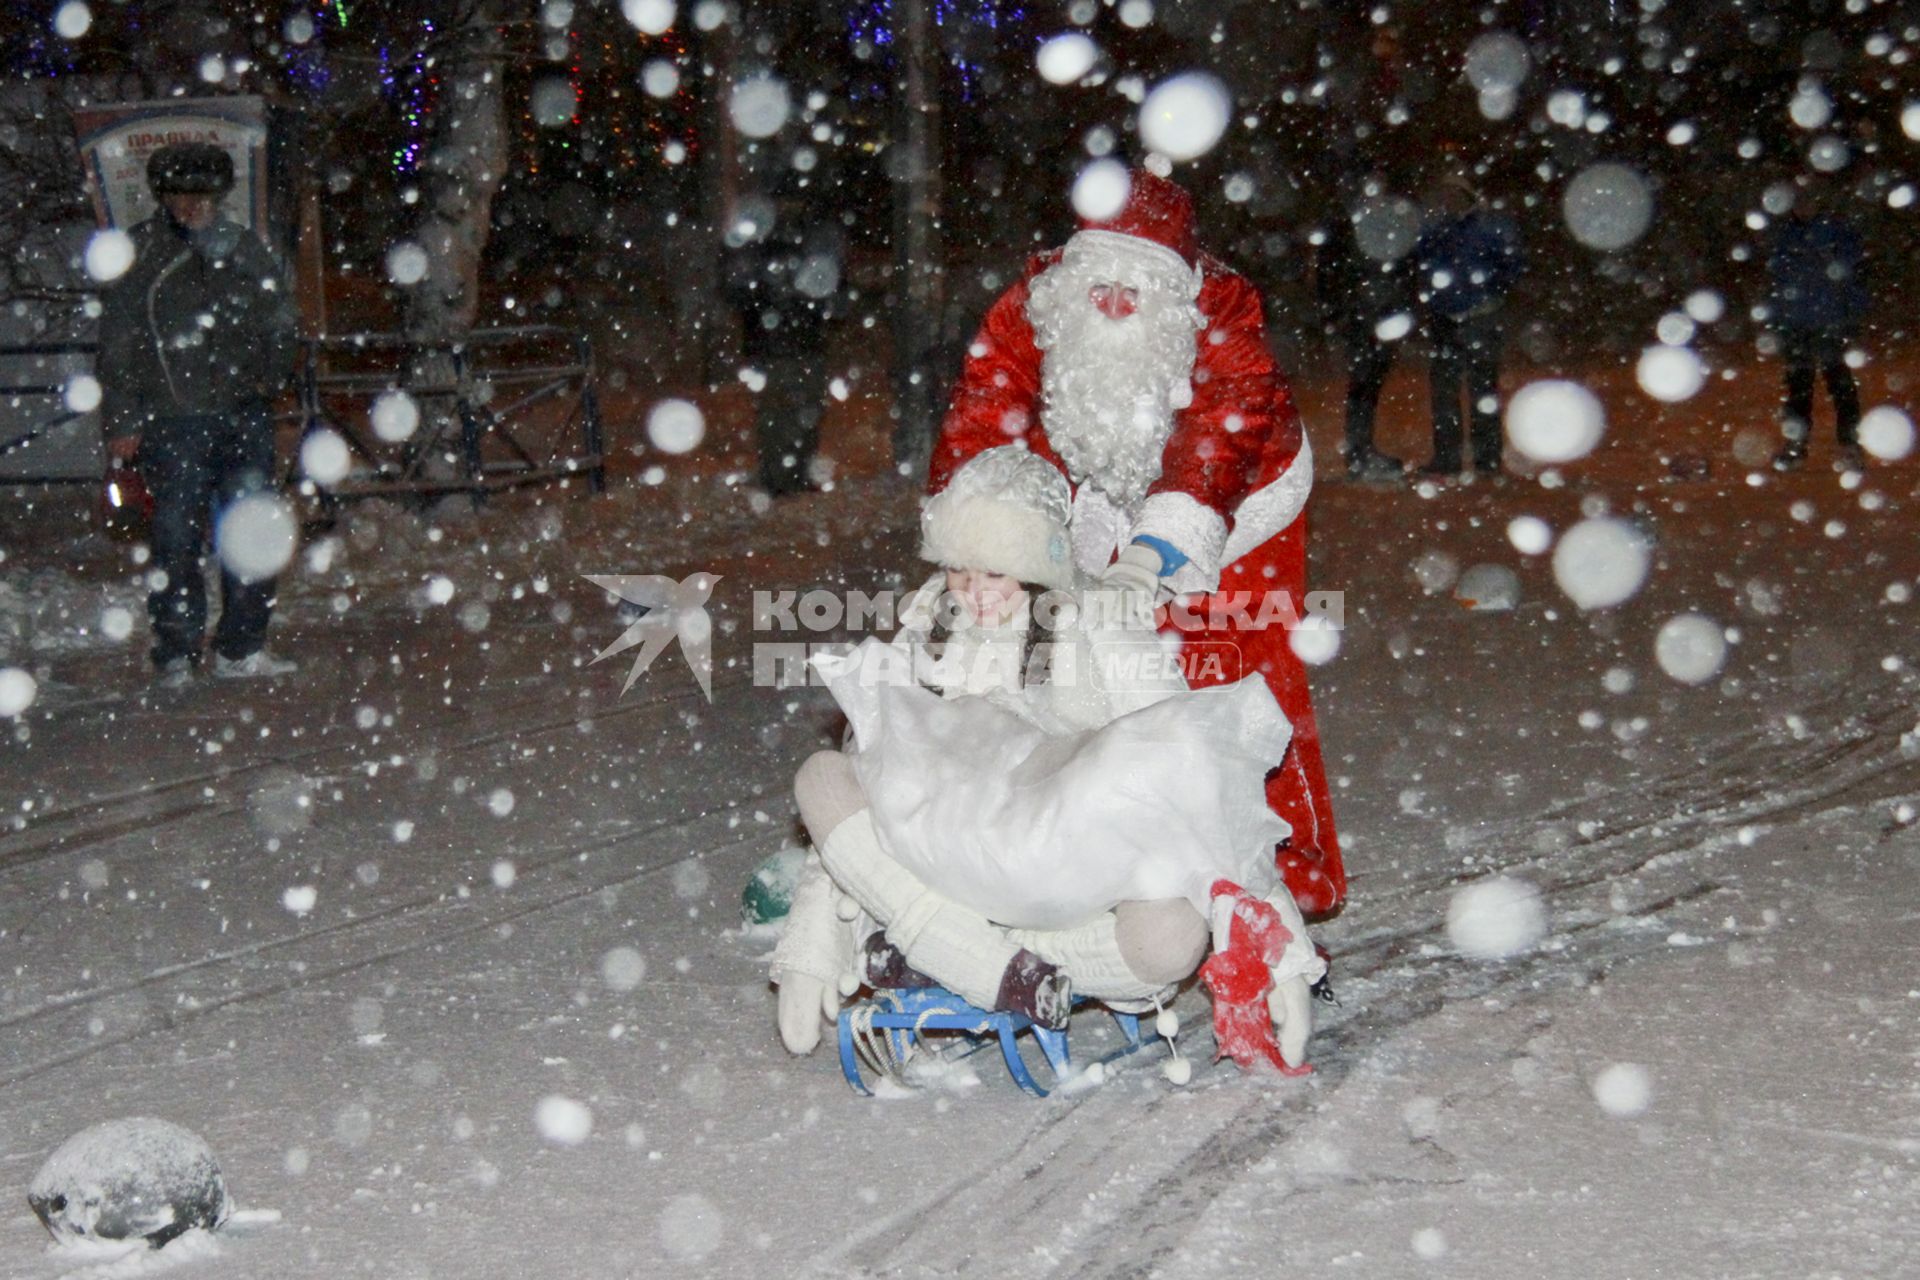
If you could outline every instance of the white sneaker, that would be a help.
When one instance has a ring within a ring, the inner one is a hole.
[[[190,658],[183,656],[171,659],[157,668],[155,682],[160,688],[172,690],[182,689],[190,685],[195,677],[194,667]]]
[[[233,679],[254,678],[275,678],[293,673],[298,670],[298,663],[276,657],[262,649],[239,659],[232,659],[216,654],[214,658],[213,671],[216,677]]]

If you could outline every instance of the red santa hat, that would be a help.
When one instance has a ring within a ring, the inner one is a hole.
[[[1081,230],[1115,233],[1153,244],[1176,255],[1187,268],[1195,267],[1198,255],[1193,204],[1189,193],[1181,186],[1144,168],[1135,168],[1129,173],[1130,185],[1126,199],[1117,213],[1105,219],[1081,219]]]
[[[922,501],[922,557],[948,568],[967,568],[1007,575],[1019,581],[1058,589],[1074,584],[1068,527],[1071,511],[1071,492],[1066,479],[1055,466],[1018,445],[988,449],[964,464],[941,491]]]

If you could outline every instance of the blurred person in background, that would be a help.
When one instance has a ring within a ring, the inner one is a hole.
[[[1840,465],[1857,470],[1864,466],[1864,455],[1855,438],[1861,415],[1857,385],[1845,354],[1859,332],[1869,300],[1862,270],[1866,254],[1860,233],[1829,209],[1825,195],[1816,189],[1801,192],[1788,216],[1779,223],[1768,258],[1770,322],[1777,333],[1785,369],[1784,444],[1772,463],[1777,470],[1793,470],[1805,461],[1811,435],[1816,376],[1824,375],[1833,404]]]
[[[758,391],[756,422],[759,482],[772,497],[784,497],[818,488],[812,469],[828,385],[826,328],[842,283],[844,245],[838,224],[814,211],[818,202],[805,178],[789,177],[775,197],[746,200],[736,219],[737,244],[727,274],[728,297],[742,318],[742,355],[765,380]]]
[[[1429,335],[1434,456],[1420,471],[1429,476],[1457,476],[1463,467],[1461,397],[1464,385],[1471,422],[1472,468],[1478,474],[1499,474],[1503,460],[1498,373],[1504,334],[1504,303],[1525,266],[1517,223],[1509,216],[1491,209],[1467,178],[1455,173],[1443,179],[1428,196],[1429,221],[1414,252],[1420,300],[1425,304]]]
[[[1316,265],[1316,289],[1328,324],[1345,352],[1348,383],[1345,411],[1346,466],[1349,477],[1360,480],[1398,480],[1405,466],[1399,458],[1378,451],[1374,443],[1375,416],[1380,396],[1395,359],[1398,342],[1411,326],[1415,305],[1411,235],[1396,235],[1395,213],[1406,208],[1411,231],[1418,232],[1409,204],[1384,196],[1350,202],[1331,222]]]
[[[131,231],[134,265],[102,294],[99,366],[108,452],[115,461],[136,463],[154,500],[150,547],[156,580],[147,602],[153,637],[151,658],[164,686],[189,684],[201,664],[208,610],[203,574],[209,534],[231,502],[272,485],[274,442],[270,405],[294,369],[294,301],[266,246],[251,231],[220,214],[220,202],[234,184],[234,165],[225,150],[208,143],[180,143],[159,148],[149,159],[146,177],[160,208]],[[273,578],[243,578],[222,562],[222,612],[213,642],[215,676],[274,677],[293,672],[296,664],[273,656],[263,646],[276,590]]]

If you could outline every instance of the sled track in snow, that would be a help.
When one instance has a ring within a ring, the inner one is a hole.
[[[1204,1066],[1213,1053],[1204,1000],[1185,997],[1183,1049],[1196,1063],[1194,1088],[1239,1089],[1237,1106],[1207,1115],[1205,1132],[1183,1137],[1184,1153],[1091,1214],[1087,1186],[1105,1184],[1139,1158],[1139,1134],[1173,1134],[1196,1119],[1180,1093],[1168,1088],[1131,1089],[1114,1085],[1036,1102],[1020,1097],[1007,1105],[1035,1107],[1038,1121],[1014,1150],[1000,1154],[987,1170],[960,1174],[930,1198],[897,1213],[848,1246],[811,1262],[810,1273],[903,1276],[1031,1272],[1040,1256],[1069,1264],[1058,1273],[1088,1280],[1150,1276],[1183,1249],[1194,1220],[1215,1198],[1244,1181],[1249,1169],[1273,1157],[1311,1109],[1342,1083],[1367,1049],[1430,1016],[1447,1003],[1604,973],[1659,944],[1642,934],[1606,931],[1608,920],[1594,920],[1558,931],[1574,943],[1566,950],[1495,968],[1466,971],[1450,953],[1420,954],[1415,945],[1354,976],[1369,985],[1365,1008],[1315,1036],[1315,1091],[1293,1090],[1266,1078],[1238,1083],[1232,1065]],[[965,1223],[964,1239],[995,1242],[949,1266],[931,1267],[919,1259],[954,1256],[956,1223]],[[1722,886],[1709,881],[1641,908],[1651,913],[1714,894]],[[1033,1224],[1065,1224],[1073,1239],[1051,1239]],[[1444,929],[1437,926],[1416,936],[1435,941]]]
[[[1206,1112],[1206,1132],[1175,1138],[1180,1150],[1148,1161],[1146,1177],[1117,1183],[1114,1174],[1141,1160],[1140,1133],[1164,1139],[1193,1127],[1197,1112],[1173,1089],[1115,1087],[1007,1103],[1035,1109],[1035,1123],[1016,1147],[965,1173],[846,1244],[810,1260],[815,1274],[940,1275],[1047,1270],[1082,1280],[1150,1276],[1180,1255],[1198,1215],[1279,1152],[1310,1111],[1327,1100],[1368,1052],[1452,1002],[1594,979],[1668,945],[1660,914],[1710,898],[1724,887],[1697,858],[1747,825],[1794,821],[1920,789],[1920,766],[1902,756],[1896,741],[1913,713],[1903,699],[1892,697],[1807,742],[1778,743],[1766,730],[1739,734],[1715,745],[1702,762],[1631,791],[1568,802],[1491,830],[1477,847],[1490,853],[1471,870],[1383,887],[1368,899],[1367,911],[1400,923],[1348,938],[1339,948],[1335,977],[1347,1005],[1315,1038],[1316,1085],[1311,1091],[1217,1077],[1232,1067],[1196,1070],[1195,1086],[1240,1090],[1238,1105]],[[1540,888],[1555,916],[1554,947],[1499,966],[1467,965],[1455,957],[1444,936],[1447,898],[1458,885],[1493,873],[1523,874]],[[1594,833],[1543,853],[1528,839],[1543,823],[1600,822]],[[1583,901],[1637,875],[1645,898],[1621,913]],[[1180,1003],[1189,1028],[1205,1028],[1206,1004],[1188,992]],[[1210,1037],[1188,1031],[1186,1050],[1200,1065],[1211,1054]],[[964,1223],[974,1252],[955,1256],[955,1223]],[[1095,1205],[1087,1187],[1111,1186]]]
[[[1146,1186],[1133,1201],[1141,1210],[1132,1220],[1147,1223],[1146,1230],[1117,1237],[1112,1230],[1091,1233],[1091,1248],[1076,1253],[1065,1275],[1089,1279],[1149,1277],[1182,1251],[1194,1219],[1221,1194],[1243,1182],[1250,1170],[1276,1155],[1318,1099],[1297,1093],[1275,1105],[1262,1092],[1267,1082],[1257,1082],[1229,1122],[1214,1129],[1204,1144]],[[1604,937],[1605,920],[1559,930],[1576,944],[1566,951],[1468,976],[1451,954],[1420,956],[1410,952],[1390,960],[1366,974],[1382,986],[1366,1007],[1364,1023],[1356,1016],[1316,1036],[1316,1072],[1322,1100],[1346,1079],[1365,1051],[1439,1011],[1447,1003],[1574,980],[1575,974],[1603,973],[1651,948],[1648,939],[1630,934]],[[1719,892],[1720,885],[1709,881],[1644,908],[1655,912]],[[1169,1110],[1164,1095],[1153,1100],[1148,1120]]]
[[[396,903],[360,917],[218,953],[149,973],[136,980],[48,1003],[0,1021],[0,1030],[16,1045],[32,1025],[109,1000],[150,991],[197,972],[294,948],[325,946],[385,925],[396,928],[406,940],[307,968],[290,978],[183,1005],[177,1001],[140,1025],[118,1035],[89,1038],[69,1029],[63,1034],[86,1041],[83,1047],[54,1055],[0,1077],[0,1089],[18,1084],[230,1007],[252,1003],[567,906],[602,892],[668,872],[690,859],[684,855],[571,887],[558,886],[537,901],[501,899],[502,909],[487,911],[483,902],[434,894]],[[751,797],[689,818],[558,850],[540,862],[524,863],[516,887],[538,886],[544,874],[581,863],[582,856],[672,832],[700,832],[712,827],[727,830],[724,819],[757,802]],[[772,838],[763,828],[741,839],[698,842],[703,853],[728,850]],[[454,916],[453,926],[420,933],[420,925],[438,914]],[[458,919],[474,910],[482,913],[477,920]]]
[[[704,855],[778,838],[777,833],[737,818],[766,803],[763,797],[743,792],[692,815],[584,840],[558,842],[542,853],[530,849],[516,860],[518,894],[491,911],[486,898],[461,899],[437,890],[390,902],[350,919],[247,943],[160,968],[119,983],[57,997],[0,1018],[13,1061],[30,1053],[31,1040],[76,1046],[0,1075],[0,1085],[15,1084],[147,1037],[219,1009],[258,1001],[551,910],[679,866],[692,855],[679,854],[607,875],[526,903],[525,891],[579,884],[579,874],[592,870],[592,856],[632,845],[640,850],[683,848],[690,842]],[[357,762],[367,754],[364,742],[325,744],[241,765],[195,773],[148,789],[99,798],[47,815],[74,824],[32,847],[0,857],[0,878],[26,871],[106,839],[130,826],[149,831],[159,822],[218,819],[244,813],[246,780],[300,762],[351,756],[336,772],[358,773]],[[552,715],[505,728],[519,712],[551,706],[551,699],[528,699],[491,714],[487,723],[449,730],[426,722],[411,733],[382,739],[383,754],[431,751],[444,757],[575,730],[581,714]],[[702,696],[691,685],[683,691],[637,698],[594,713],[595,722],[638,721],[671,713]],[[130,999],[142,1001],[150,1012],[120,1034],[90,1035],[85,1020],[88,1009]],[[350,954],[309,964],[304,971],[260,985],[245,983],[248,962],[270,958],[282,964],[344,943]],[[225,968],[241,976],[240,989],[197,1000],[185,990],[190,979]],[[383,929],[405,935],[400,943],[356,951],[348,939],[378,938]],[[716,672],[716,695],[747,687],[748,674]],[[155,812],[142,813],[157,792],[174,801]],[[223,794],[202,799],[198,791],[216,786]],[[103,830],[100,817],[114,814],[112,826]],[[672,833],[700,833],[689,841]]]
[[[0,856],[0,879],[59,856],[79,844],[92,844],[189,818],[239,814],[245,807],[244,793],[236,800],[235,790],[250,779],[336,757],[351,757],[322,772],[333,775],[354,773],[369,749],[363,742],[323,743],[244,764],[212,769],[138,788],[132,788],[54,809],[34,818],[23,835],[7,840],[8,850]],[[485,728],[468,737],[425,722],[409,733],[381,741],[382,756],[399,753],[414,757],[427,752],[449,757],[515,740],[531,739],[574,729],[584,717],[599,723],[625,720],[680,706],[699,697],[697,688],[681,692],[625,702],[587,718],[577,714],[536,720],[509,728]],[[723,681],[716,672],[715,694],[748,684],[745,676]],[[501,718],[551,701],[530,699],[503,709]],[[203,795],[205,788],[219,788],[223,794]]]

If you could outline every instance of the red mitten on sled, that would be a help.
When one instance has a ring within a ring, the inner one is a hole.
[[[1216,1058],[1230,1057],[1244,1069],[1265,1061],[1289,1077],[1309,1074],[1311,1066],[1288,1066],[1276,1042],[1267,997],[1273,986],[1272,970],[1293,935],[1270,904],[1246,894],[1237,884],[1221,879],[1212,886],[1215,953],[1201,966],[1201,976],[1213,999]]]

